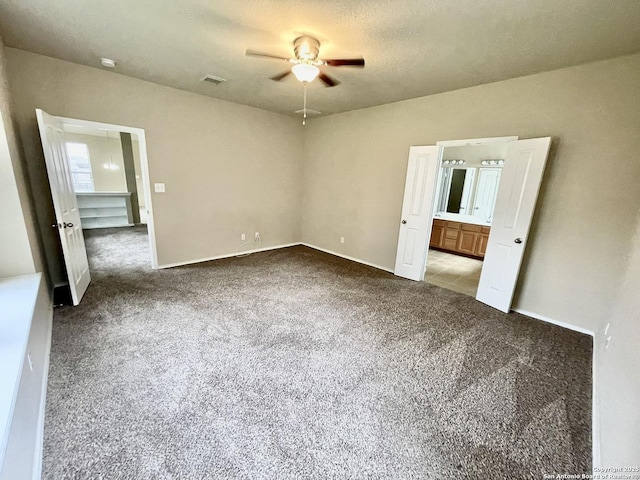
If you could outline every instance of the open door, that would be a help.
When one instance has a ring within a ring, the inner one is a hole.
[[[39,109],[35,109],[37,117],[56,218],[56,226],[60,236],[64,258],[73,304],[79,304],[90,282],[90,274],[77,201],[73,187],[69,164],[67,158],[62,121]]]
[[[515,141],[508,143],[506,156],[496,200],[494,214],[483,267],[478,287],[476,299],[499,310],[509,313],[526,243],[551,142],[550,137],[532,139]]]
[[[412,280],[423,281],[425,272],[426,249],[431,233],[433,210],[439,167],[439,162],[441,147],[435,146],[414,146],[410,148],[398,243],[394,274]]]

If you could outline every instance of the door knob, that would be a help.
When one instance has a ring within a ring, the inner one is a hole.
[[[408,222],[406,220],[401,220],[403,221],[400,223],[405,224]]]
[[[66,223],[66,222],[63,224],[64,228],[69,228],[73,227],[73,223]]]
[[[522,242],[522,239],[520,238],[516,238],[514,241],[514,243],[519,244],[523,243]]]
[[[51,225],[53,229],[54,228],[62,228],[62,225],[57,223],[55,223]]]

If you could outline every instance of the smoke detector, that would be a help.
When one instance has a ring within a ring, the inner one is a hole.
[[[115,68],[116,64],[116,63],[114,60],[107,58],[102,57],[100,61],[101,65],[107,68]]]
[[[212,75],[206,74],[201,80],[201,81],[211,83],[215,85],[218,85],[223,82],[226,82],[226,79]]]

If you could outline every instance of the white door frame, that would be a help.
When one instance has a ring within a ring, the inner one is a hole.
[[[145,131],[141,128],[132,127],[85,120],[58,116],[64,125],[74,126],[118,132],[123,132],[137,135],[139,140],[139,144],[142,181],[144,190],[145,207],[148,213],[147,218],[147,225],[152,269],[158,269],[158,261],[154,223],[151,189]]]

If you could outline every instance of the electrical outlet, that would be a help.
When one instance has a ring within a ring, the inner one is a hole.
[[[260,238],[260,234],[259,232],[255,232],[254,238],[255,240],[259,240]]]
[[[164,193],[165,191],[165,184],[163,183],[154,183],[154,189],[155,193]]]
[[[343,244],[345,243],[345,241],[344,237],[340,237],[340,243]]]
[[[246,240],[246,236],[243,232],[243,234],[241,234],[241,239],[242,241]]]

